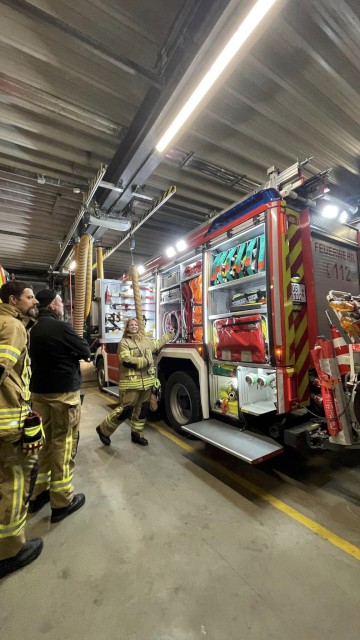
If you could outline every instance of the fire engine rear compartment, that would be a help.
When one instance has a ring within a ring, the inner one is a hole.
[[[292,446],[337,446],[343,444],[359,447],[358,427],[344,426],[327,434],[320,414],[315,413],[314,398],[320,391],[320,382],[312,372],[312,352],[320,334],[331,338],[326,312],[328,291],[344,287],[350,296],[358,297],[359,283],[357,230],[336,223],[329,225],[325,219],[303,206],[298,210],[280,199],[278,190],[267,188],[226,210],[188,239],[190,249],[185,257],[159,264],[149,272],[141,286],[142,304],[147,316],[149,335],[159,335],[173,327],[175,331],[174,341],[163,348],[158,359],[158,374],[163,386],[163,409],[171,426],[212,444],[244,461],[256,464],[283,452],[283,443]],[[96,295],[101,307],[100,327],[103,345],[96,354],[99,384],[103,387],[102,372],[105,367],[107,381],[116,383],[117,357],[113,348],[118,340],[121,324],[132,311],[131,282],[125,281],[96,280]],[[114,321],[113,309],[120,310],[118,326]],[[298,165],[293,165],[293,177],[297,180]],[[343,407],[345,413],[350,402],[344,400]],[[297,418],[301,412],[302,429]]]
[[[327,295],[330,283],[347,288],[352,294],[357,295],[359,287],[358,250],[356,232],[350,229],[345,230],[337,223],[329,225],[319,216],[313,214],[311,221],[311,245],[314,268],[313,282],[306,281],[307,288],[313,287],[315,291],[313,297],[316,307],[317,334],[331,337],[329,326],[325,313]],[[285,450],[275,441],[259,434],[245,431],[240,432],[234,426],[225,425],[217,420],[203,421],[182,427],[184,432],[216,445],[221,449],[251,464],[256,464],[281,453]],[[271,394],[264,397],[263,403],[258,398],[259,393],[250,393],[254,386],[253,382],[245,397],[249,403],[249,395],[255,403],[248,405],[241,403],[241,412],[256,415],[264,414],[265,419],[270,414],[266,403],[271,406]],[[307,439],[315,428],[309,419],[315,417],[308,413],[308,420],[304,417],[303,425],[290,428],[284,434],[286,444],[293,446],[301,433]],[[238,381],[236,388],[240,390],[244,385],[239,383],[239,369],[241,378],[245,376],[256,381],[258,371],[268,377],[273,373],[267,369],[259,370],[242,367],[237,368]],[[259,309],[266,313],[266,305],[254,302],[250,305],[239,305],[237,309]],[[251,276],[252,283],[256,279],[255,287],[261,287],[261,282],[265,282],[265,274],[258,273]],[[210,384],[215,397],[220,395],[213,387],[219,385],[219,376],[212,376]],[[231,309],[230,298],[226,297],[217,309]],[[251,237],[259,234],[260,225],[255,228],[250,235],[245,233],[239,237]],[[311,331],[311,326],[308,325],[309,339],[313,341],[315,336]],[[232,245],[235,241],[229,241],[221,245],[221,249]],[[222,380],[231,386],[233,378],[227,377]],[[226,282],[218,288],[229,288]],[[226,365],[231,372],[231,362]],[[215,292],[214,288],[210,289],[211,294]],[[237,415],[236,407],[232,414]],[[242,285],[248,281],[243,279]]]
[[[318,388],[309,376],[313,365],[311,355],[320,334],[331,338],[326,311],[329,289],[345,288],[351,295],[358,296],[359,286],[357,233],[355,229],[343,229],[340,224],[329,225],[323,218],[305,208],[297,210],[279,203],[278,192],[268,189],[226,211],[207,228],[198,231],[197,244],[190,239],[190,246],[196,248],[184,261],[162,267],[157,278],[158,294],[158,322],[164,330],[176,321],[176,350],[168,344],[159,355],[158,370],[165,387],[165,411],[171,425],[214,445],[243,460],[255,464],[283,451],[282,442],[296,447],[301,442],[317,447],[322,428],[313,404]],[[207,372],[196,361],[197,341],[203,341],[207,347]],[[303,413],[303,427],[293,426],[283,417],[299,411]],[[189,285],[201,280],[202,296],[189,291],[192,301],[192,312],[187,302]],[[248,429],[248,418],[259,418],[254,431]],[[349,433],[345,438],[356,446],[358,437]],[[260,432],[265,428],[265,435],[275,436],[276,440],[264,439]],[[342,444],[331,437],[328,446]],[[233,422],[233,426],[223,424],[224,417]],[[200,305],[202,316],[202,323],[196,310]],[[196,387],[200,387],[200,394],[196,395]],[[273,422],[276,413],[279,422]]]
[[[94,439],[94,427],[110,409],[110,398],[93,388],[85,389],[80,445],[77,461],[76,490],[86,490],[86,507],[61,525],[49,527],[47,508],[29,518],[28,534],[44,536],[44,550],[41,561],[14,575],[2,587],[1,617],[3,638],[36,636],[58,640],[62,638],[161,640],[192,640],[198,638],[237,640],[285,639],[302,640],[313,638],[357,640],[359,588],[357,561],[350,555],[302,525],[261,498],[264,492],[320,524],[344,540],[359,546],[359,469],[355,451],[336,459],[330,451],[308,458],[279,456],[260,467],[250,466],[202,442],[179,440],[193,450],[183,449],[154,429],[145,428],[150,444],[145,452],[131,445],[128,426],[124,423],[118,430],[112,447],[105,449]],[[20,616],[17,607],[18,602],[23,603]],[[61,607],[54,606],[54,593]],[[259,495],[250,492],[253,484]]]

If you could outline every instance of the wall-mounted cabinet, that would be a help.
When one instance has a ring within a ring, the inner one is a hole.
[[[99,302],[100,313],[99,314],[99,328],[100,342],[119,342],[122,336],[125,325],[128,319],[136,316],[135,307],[135,302],[131,280],[118,280],[98,279],[95,283],[95,297]],[[145,333],[151,337],[154,337],[155,319],[155,287],[153,282],[140,283],[140,289],[142,309],[145,322]]]

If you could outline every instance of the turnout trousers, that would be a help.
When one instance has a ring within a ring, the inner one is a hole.
[[[111,436],[120,424],[131,416],[131,427],[132,431],[143,432],[145,425],[151,392],[150,388],[146,390],[120,390],[119,395],[119,406],[107,415],[105,419],[100,426],[101,431],[107,436]]]
[[[45,439],[45,443],[39,454],[39,468],[32,499],[36,498],[43,491],[50,489],[50,504],[53,509],[67,507],[72,501],[74,494],[74,488],[72,483],[75,465],[75,459],[79,437],[79,426],[81,414],[80,391],[72,391],[74,392],[45,394],[32,393],[32,408],[42,416]]]
[[[7,442],[0,440],[0,560],[12,557],[18,553],[25,542],[25,527],[29,500],[36,476],[38,452],[31,456],[24,456],[21,441],[15,443]]]

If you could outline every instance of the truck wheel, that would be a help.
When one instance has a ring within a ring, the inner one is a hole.
[[[108,384],[105,379],[105,373],[104,362],[103,358],[99,358],[96,365],[97,371],[97,381],[99,390],[103,392],[104,388],[108,386]]]
[[[184,372],[173,373],[167,380],[165,390],[165,407],[168,420],[171,426],[182,434],[182,427],[193,422],[198,422],[201,418],[201,411],[200,392],[198,386],[190,375]]]

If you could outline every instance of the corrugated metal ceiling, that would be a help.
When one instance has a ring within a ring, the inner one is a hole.
[[[85,190],[87,181],[95,175],[100,163],[109,163],[118,147],[126,154],[135,154],[137,141],[126,136],[151,88],[162,82],[159,72],[170,52],[182,36],[182,48],[187,48],[186,34],[176,22],[194,16],[200,25],[201,0],[147,0],[140,2],[108,0],[78,0],[76,4],[63,0],[52,4],[44,0],[0,0],[1,17],[0,48],[0,262],[7,268],[45,269],[52,265],[78,211],[82,197],[72,192],[75,185]],[[358,0],[290,0],[280,3],[281,10],[260,39],[238,62],[237,66],[204,109],[145,182],[144,193],[155,198],[171,184],[177,184],[177,194],[136,233],[136,254],[141,263],[201,223],[212,211],[224,208],[265,181],[267,168],[274,164],[283,170],[297,159],[315,156],[308,168],[311,173],[334,166],[333,176],[353,203],[360,194],[358,171],[360,144],[359,79],[360,71],[360,6]],[[118,276],[129,267],[129,251],[126,243],[104,263],[106,276]],[[105,246],[113,246],[122,234],[108,231],[100,239]],[[246,0],[227,3],[236,11],[249,5]],[[134,213],[144,212],[144,204],[131,207]],[[36,176],[45,176],[45,185],[38,184]]]

